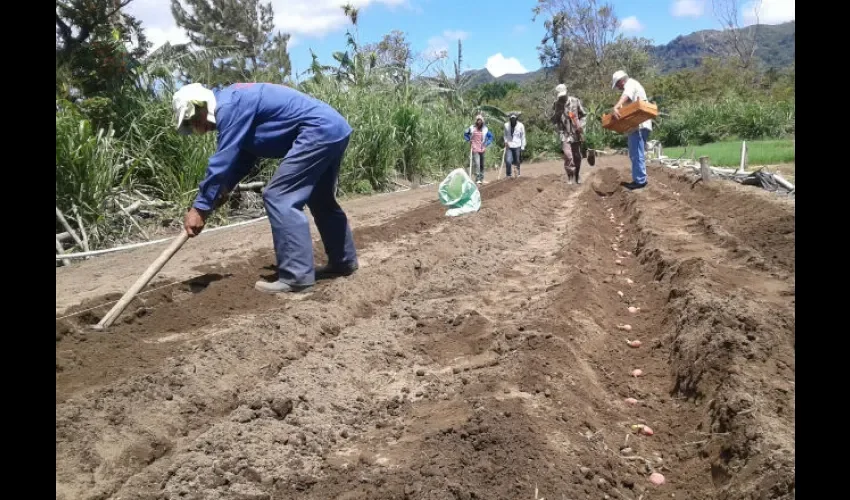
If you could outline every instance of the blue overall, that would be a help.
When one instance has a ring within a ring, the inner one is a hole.
[[[200,210],[210,211],[219,196],[232,190],[239,181],[246,176],[258,158],[284,158],[263,193],[266,210],[270,221],[277,263],[279,280],[292,285],[312,285],[315,281],[314,259],[309,224],[303,209],[308,206],[321,236],[331,267],[356,265],[357,258],[351,230],[346,215],[335,199],[335,187],[341,164],[352,130],[344,118],[327,104],[281,84],[234,84],[215,92],[217,104],[215,114],[218,137],[217,151],[210,159],[205,179],[199,184],[199,191],[193,206]]]

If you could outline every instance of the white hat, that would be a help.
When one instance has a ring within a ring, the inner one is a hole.
[[[557,85],[555,90],[558,98],[562,97],[567,95],[567,90],[566,85],[562,84],[558,84],[560,85]]]
[[[187,121],[193,117],[195,113],[195,107],[205,105],[207,109],[207,122],[215,124],[216,99],[214,93],[197,82],[182,87],[173,95],[172,104],[176,122],[176,128],[181,135],[188,135],[193,132]]]
[[[612,82],[612,89],[616,88],[616,84],[621,80],[628,77],[628,76],[625,71],[621,70],[617,70],[613,75]]]

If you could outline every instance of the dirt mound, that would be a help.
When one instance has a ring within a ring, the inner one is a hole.
[[[708,184],[700,183],[694,185],[693,180],[690,176],[663,168],[657,167],[650,170],[655,182],[681,196],[686,196],[689,204],[698,208],[702,216],[708,220],[707,225],[718,225],[756,250],[772,265],[793,273],[795,266],[795,214],[793,205],[767,192],[726,182]]]
[[[57,498],[390,499],[502,499],[539,496],[547,498],[794,498],[794,384],[793,209],[716,184],[702,187],[654,168],[648,188],[630,193],[619,186],[626,174],[602,158],[582,186],[566,186],[558,175],[500,181],[482,187],[483,208],[476,214],[449,220],[437,203],[409,211],[379,226],[354,229],[365,265],[354,277],[323,283],[311,296],[253,303],[250,285],[272,255],[211,272],[222,277],[188,292],[182,302],[150,302],[144,315],[108,334],[68,333],[75,326],[57,322],[57,393]],[[194,328],[190,312],[217,309]],[[790,239],[759,229],[768,224],[790,233]],[[721,208],[750,207],[727,220]],[[665,475],[661,487],[648,481],[651,473]],[[82,361],[59,372],[60,359]],[[640,431],[637,423],[651,427],[652,436]],[[226,283],[228,293],[209,294]]]

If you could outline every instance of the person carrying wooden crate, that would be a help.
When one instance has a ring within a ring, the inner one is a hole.
[[[637,128],[635,128],[626,132],[628,143],[629,156],[632,164],[632,182],[624,186],[629,189],[639,189],[645,187],[647,183],[647,175],[645,159],[645,150],[649,135],[652,129],[652,119],[640,123]],[[644,88],[637,80],[629,77],[625,71],[620,70],[614,73],[612,79],[612,89],[618,89],[622,91],[621,97],[613,108],[613,114],[616,119],[620,118],[619,110],[625,105],[639,100],[648,101],[647,95]]]

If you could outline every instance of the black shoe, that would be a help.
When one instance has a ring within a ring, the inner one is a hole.
[[[340,277],[344,277],[352,275],[360,266],[356,263],[352,265],[339,265],[335,266],[327,265],[319,267],[315,269],[315,276],[316,280],[325,279],[332,279]]]
[[[640,183],[631,182],[631,183],[624,184],[625,189],[634,190],[641,189],[645,187],[646,187],[647,183],[646,182],[642,183],[638,184]]]

